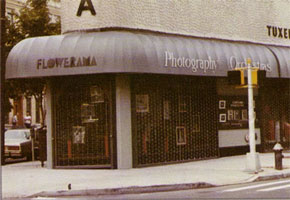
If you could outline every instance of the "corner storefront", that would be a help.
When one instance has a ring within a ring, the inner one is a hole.
[[[289,64],[286,59],[290,52],[290,48],[193,37],[132,30],[106,30],[101,31],[69,33],[62,35],[27,39],[16,45],[10,53],[7,62],[6,79],[27,78],[34,79],[45,78],[48,84],[47,96],[48,156],[49,168],[129,168],[213,158],[221,156],[240,154],[249,151],[246,139],[247,131],[247,93],[245,89],[236,89],[227,83],[227,71],[244,66],[246,58],[252,58],[254,66],[266,71],[266,79],[263,86],[255,90],[256,128],[258,151],[269,151],[276,141],[280,140],[286,149],[290,147],[289,128],[284,122],[289,122]]]

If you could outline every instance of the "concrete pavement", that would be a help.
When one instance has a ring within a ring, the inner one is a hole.
[[[256,174],[245,172],[246,155],[219,158],[207,160],[195,161],[185,163],[143,168],[139,168],[122,170],[118,169],[114,170],[104,169],[52,169],[42,168],[39,161],[21,163],[6,165],[2,167],[2,198],[38,196],[54,196],[77,195],[87,194],[92,195],[108,193],[128,193],[150,191],[158,191],[184,189],[225,185],[243,183],[261,180],[278,179],[276,178],[290,177],[290,158],[283,159],[283,170],[274,170],[274,153],[260,153],[260,160],[263,171]],[[290,153],[284,153],[285,156],[290,156]],[[70,183],[71,190],[67,189]]]

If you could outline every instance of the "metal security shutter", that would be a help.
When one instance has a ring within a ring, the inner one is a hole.
[[[55,88],[56,94],[54,99],[55,107],[55,144],[55,166],[62,168],[66,167],[70,168],[74,167],[79,168],[112,168],[112,147],[113,141],[111,140],[113,135],[112,128],[112,84],[109,79],[96,77],[94,78],[76,78],[60,80],[56,81]]]
[[[272,151],[274,145],[279,139],[284,149],[290,149],[290,129],[289,124],[290,116],[290,101],[289,90],[290,86],[289,84],[289,80],[267,80],[265,86],[260,89],[261,91],[261,117],[262,139],[263,147],[264,151]]]
[[[182,162],[191,160],[209,158],[218,156],[217,125],[216,98],[215,79],[211,78],[185,78],[162,76],[141,76],[135,76],[132,80],[132,103],[133,121],[134,159],[134,167],[176,162]]]

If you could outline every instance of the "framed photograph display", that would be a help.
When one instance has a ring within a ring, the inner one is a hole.
[[[219,122],[226,122],[226,115],[227,114],[223,113],[219,115]]]
[[[95,105],[87,104],[82,104],[81,107],[81,115],[82,123],[91,123],[97,121],[96,110],[96,109]]]
[[[149,112],[149,95],[145,94],[147,95],[136,95],[136,112],[141,113]]]
[[[92,86],[90,87],[91,103],[103,103],[104,101],[104,91],[98,86]]]
[[[219,130],[224,130],[243,129],[247,129],[248,127],[248,101],[247,96],[241,95],[243,96],[221,96],[219,97],[218,106],[218,122]],[[255,119],[255,127],[259,127],[258,119]],[[226,118],[224,117],[226,114]]]
[[[186,130],[184,126],[179,126],[177,127],[176,128],[176,139],[177,145],[186,145]]]
[[[83,126],[73,126],[73,130],[72,128],[73,134],[73,143],[76,144],[84,144],[85,142],[85,127]]]
[[[224,100],[220,100],[219,103],[219,109],[226,109],[226,101]]]

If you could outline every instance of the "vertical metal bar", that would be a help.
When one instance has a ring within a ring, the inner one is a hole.
[[[4,126],[5,122],[4,105],[5,100],[4,95],[5,74],[5,31],[6,33],[5,26],[5,10],[6,2],[5,0],[1,0],[0,7],[1,12],[0,21],[0,54],[1,58],[0,75],[0,99],[1,103],[0,110],[0,121],[1,145],[1,165],[4,165],[5,163],[4,141]]]

